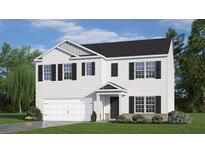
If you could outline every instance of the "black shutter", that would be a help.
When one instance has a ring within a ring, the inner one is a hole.
[[[82,76],[85,76],[85,63],[82,63]]]
[[[111,66],[111,77],[117,77],[118,75],[118,63],[112,63]]]
[[[156,61],[156,79],[161,79],[161,61]]]
[[[63,74],[62,68],[62,64],[58,64],[58,81],[62,81],[62,72]]]
[[[42,75],[43,71],[42,67],[43,69],[42,65],[38,65],[38,81],[42,81],[43,77],[43,73]]]
[[[156,113],[161,113],[161,96],[156,96]]]
[[[77,78],[77,73],[76,68],[77,70],[77,64],[76,63],[72,63],[72,80],[76,80]]]
[[[95,62],[92,62],[92,75],[95,75]]]
[[[129,96],[129,113],[134,113],[134,96]]]
[[[56,66],[57,65],[53,64],[51,66],[51,75],[52,73],[51,79],[52,81],[56,81]]]
[[[129,80],[134,80],[134,63],[129,63]]]

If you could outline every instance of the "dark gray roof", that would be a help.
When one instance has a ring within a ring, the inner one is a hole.
[[[171,39],[165,38],[161,38],[159,39],[140,40],[131,41],[117,42],[104,43],[90,44],[84,44],[83,46],[92,50],[106,57],[116,57],[131,56],[150,55],[164,54],[168,54],[169,50],[170,44]]]
[[[109,84],[106,84],[106,85],[99,89],[102,89],[100,90],[107,89],[117,89],[117,88]]]
[[[100,90],[104,90],[104,89],[118,89],[116,87],[120,88],[120,89],[124,89],[125,91],[126,89],[112,82],[108,82],[106,85],[100,88]],[[113,87],[112,85],[114,85]],[[116,86],[115,88],[114,86]],[[112,85],[111,85],[112,84]]]

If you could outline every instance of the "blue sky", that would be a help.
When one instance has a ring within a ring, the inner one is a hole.
[[[29,45],[33,48],[38,48],[44,51],[50,48],[56,44],[64,39],[70,39],[76,42],[81,43],[90,43],[107,42],[129,40],[146,39],[164,37],[166,32],[169,27],[173,27],[180,33],[185,33],[187,37],[190,33],[192,20],[129,20],[68,20],[56,20],[51,19],[47,20],[0,20],[0,46],[5,42],[10,43],[13,48],[22,46],[23,45]]]

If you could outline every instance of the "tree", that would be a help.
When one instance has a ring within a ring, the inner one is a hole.
[[[10,69],[12,69],[19,65],[26,64],[32,65],[33,61],[33,59],[34,59],[40,55],[41,55],[41,54],[40,50],[36,49],[32,51],[30,47],[31,46],[22,46],[21,48],[17,48],[11,51],[9,62],[9,64],[8,64]]]
[[[30,107],[32,102],[34,101],[35,89],[35,76],[34,69],[32,65],[23,64],[18,66],[9,73],[7,81],[7,95],[15,106],[17,109],[18,107],[19,112],[22,112],[22,109],[25,110],[29,107]]]
[[[201,112],[205,110],[205,105],[203,102],[203,92],[205,89],[205,20],[195,20],[192,24],[192,26],[191,35],[189,36],[187,45],[183,45],[184,39],[184,35],[178,35],[174,29],[169,29],[167,33],[167,37],[169,37],[173,38],[174,50],[175,63],[176,75],[176,97],[177,101],[179,100],[183,100],[182,106],[185,111]]]
[[[5,41],[2,47],[2,50],[0,54],[0,67],[8,67],[9,58],[11,51],[11,46],[7,43]]]
[[[192,28],[191,35],[188,40],[188,46],[186,52],[186,57],[184,60],[185,67],[187,71],[186,72],[186,76],[189,82],[189,84],[187,84],[188,97],[190,98],[190,103],[194,106],[196,111],[202,111],[205,109],[205,105],[203,102],[203,94],[205,86],[205,22],[204,18],[199,20],[195,20],[192,24]]]
[[[0,69],[5,69],[6,67],[6,76],[0,76],[0,94],[3,94],[3,97],[8,97],[8,98],[19,112],[21,112],[29,107],[34,102],[35,88],[35,79],[34,71],[33,60],[41,54],[40,50],[36,49],[32,50],[30,46],[22,46],[21,48],[17,48],[13,49],[11,47],[8,43],[4,43],[2,47],[2,51],[0,53]]]
[[[185,41],[185,35],[184,33],[178,34],[175,29],[171,28],[169,28],[166,34],[167,39],[168,38],[171,38],[173,42],[174,53],[175,65],[179,64],[178,63],[178,61],[177,61],[181,56],[185,48],[184,39]]]
[[[183,86],[182,87],[182,82],[181,67],[183,64],[183,60],[184,52],[186,48],[184,41],[185,39],[185,35],[184,33],[178,34],[175,29],[171,28],[169,28],[166,34],[167,39],[168,38],[171,38],[173,42],[174,59],[175,69],[175,98],[176,106],[180,105],[185,101],[184,98],[185,94],[183,93],[185,92]]]

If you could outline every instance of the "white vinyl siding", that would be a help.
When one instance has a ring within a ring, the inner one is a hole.
[[[64,64],[64,80],[72,79],[72,64]]]
[[[44,80],[51,80],[51,65],[44,65]]]

